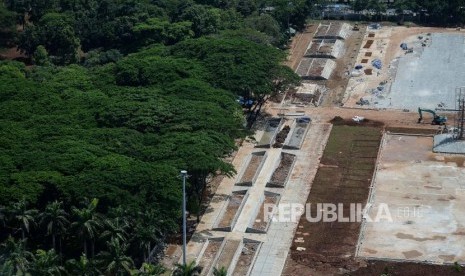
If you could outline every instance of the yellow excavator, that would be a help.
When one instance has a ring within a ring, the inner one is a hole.
[[[433,120],[431,124],[436,125],[442,125],[446,124],[447,120],[447,117],[437,115],[435,111],[428,109],[423,109],[419,107],[418,109],[419,115],[418,123],[421,123],[423,119],[422,113],[424,112],[431,113],[433,116]]]

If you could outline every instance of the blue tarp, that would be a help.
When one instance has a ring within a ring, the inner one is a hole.
[[[380,59],[376,59],[372,61],[372,66],[376,68],[377,69],[381,69],[382,67],[382,63]]]
[[[363,68],[363,66],[362,65],[358,65],[354,67],[356,68],[355,69],[359,70]]]
[[[408,47],[407,43],[401,43],[400,47],[404,50],[407,50],[408,48]]]
[[[253,105],[254,104],[254,100],[248,99],[250,100],[246,100],[241,96],[239,96],[237,100],[238,103],[243,106],[249,107]]]
[[[307,116],[305,116],[303,117],[297,118],[297,123],[309,123],[311,122],[311,118]]]

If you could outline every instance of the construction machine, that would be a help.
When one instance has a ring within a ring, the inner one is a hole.
[[[419,116],[418,123],[421,123],[423,119],[422,113],[424,112],[431,113],[433,116],[432,124],[437,125],[444,125],[447,121],[447,117],[437,115],[435,111],[428,109],[421,109],[420,107],[418,108]]]

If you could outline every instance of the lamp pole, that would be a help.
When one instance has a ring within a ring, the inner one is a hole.
[[[182,188],[183,192],[182,210],[183,222],[183,264],[185,267],[187,263],[186,260],[186,194],[185,183],[187,175],[187,171],[185,170],[181,170],[181,175],[183,179],[183,184]]]

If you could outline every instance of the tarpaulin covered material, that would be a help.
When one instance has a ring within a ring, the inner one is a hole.
[[[401,43],[400,47],[404,50],[407,50],[408,48],[408,47],[407,43]]]
[[[381,69],[382,67],[382,63],[380,59],[376,59],[372,61],[372,66],[378,69]]]

